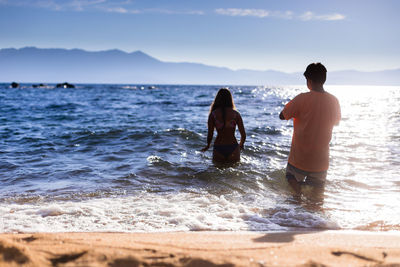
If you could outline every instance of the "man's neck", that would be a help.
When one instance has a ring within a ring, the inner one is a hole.
[[[323,89],[323,85],[319,86],[313,86],[311,90],[311,91],[320,92],[325,92],[324,87]]]

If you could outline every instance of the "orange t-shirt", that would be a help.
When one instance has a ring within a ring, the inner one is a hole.
[[[336,97],[326,92],[321,92],[311,91],[306,93],[302,93],[298,95],[286,105],[283,111],[283,115],[286,120],[293,118],[294,129],[288,163],[302,170],[312,172],[319,172],[328,170],[329,166],[329,144],[331,139],[333,126],[338,124],[341,118],[340,106]]]

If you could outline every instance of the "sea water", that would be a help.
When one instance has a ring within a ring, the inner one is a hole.
[[[278,116],[284,105],[297,94],[309,90],[304,86],[230,86],[238,110],[242,115],[247,134],[247,138],[240,163],[226,166],[215,165],[212,161],[212,151],[199,152],[206,144],[208,112],[219,86],[157,85],[153,87],[138,85],[81,84],[72,89],[56,88],[50,85],[44,88],[33,88],[27,83],[13,90],[8,84],[1,84],[0,92],[0,232],[118,231],[131,232],[223,230],[234,231],[271,231],[331,229],[361,229],[379,231],[400,230],[400,88],[379,86],[326,86],[327,90],[339,99],[342,110],[342,119],[339,126],[334,128],[331,144],[331,163],[322,200],[315,201],[305,193],[300,199],[294,197],[285,179],[285,171],[293,130],[292,121],[280,121]]]

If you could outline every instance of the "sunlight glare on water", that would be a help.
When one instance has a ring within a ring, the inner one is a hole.
[[[326,205],[335,216],[342,221],[342,225],[346,227],[350,226],[352,222],[358,221],[358,225],[352,226],[363,228],[367,225],[373,225],[378,222],[377,228],[385,229],[385,222],[390,222],[388,228],[400,229],[400,213],[398,207],[400,200],[399,190],[400,166],[399,154],[400,150],[400,87],[355,86],[334,86],[326,88],[340,99],[342,111],[342,120],[340,124],[334,131],[334,136],[331,151],[331,165],[329,178],[332,182],[334,190],[329,190]]]

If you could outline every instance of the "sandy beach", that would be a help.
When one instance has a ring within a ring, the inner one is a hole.
[[[400,233],[353,231],[322,231],[320,232],[271,232],[267,233],[247,232],[178,232],[156,233],[41,233],[19,234],[0,234],[0,266],[189,266],[193,267],[198,266],[400,266]]]

